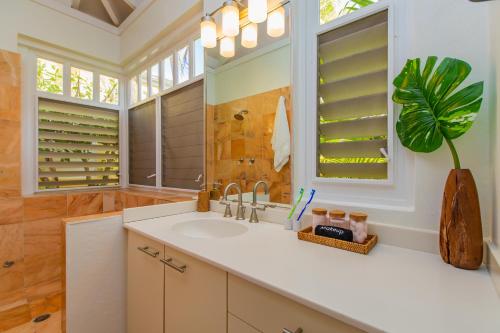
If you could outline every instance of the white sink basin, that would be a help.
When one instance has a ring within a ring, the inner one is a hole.
[[[247,227],[232,221],[227,221],[216,219],[199,219],[178,223],[173,226],[172,230],[185,236],[196,238],[203,238],[207,239],[216,238],[223,238],[234,237],[243,234],[248,231]]]

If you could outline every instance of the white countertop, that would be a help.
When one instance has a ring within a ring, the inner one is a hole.
[[[485,268],[475,271],[460,270],[444,263],[438,255],[379,244],[366,256],[298,240],[296,233],[283,230],[282,225],[263,222],[256,224],[228,219],[228,223],[239,223],[248,227],[249,231],[237,237],[214,239],[199,239],[187,237],[171,230],[173,224],[197,218],[222,218],[220,213],[189,213],[127,223],[126,228],[182,251],[206,262],[299,302],[321,312],[369,332],[461,333],[475,333],[500,332],[500,299]]]

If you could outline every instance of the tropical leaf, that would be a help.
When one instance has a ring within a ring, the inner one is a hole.
[[[482,103],[483,81],[473,84],[459,91],[455,91],[465,80],[471,72],[471,65],[459,59],[445,58],[434,71],[437,61],[437,57],[429,57],[422,72],[420,59],[408,60],[402,71],[393,81],[395,88],[393,96],[393,102],[403,105],[396,127],[399,138],[404,146],[416,152],[432,152],[439,148],[444,140],[449,144],[455,159],[455,166],[460,165],[451,140],[459,137],[469,130],[475,119]]]

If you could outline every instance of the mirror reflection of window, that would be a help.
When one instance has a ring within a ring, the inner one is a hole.
[[[177,51],[177,83],[182,83],[188,80],[189,80],[190,63],[189,59],[190,55],[189,52],[189,48],[190,47],[186,46]]]

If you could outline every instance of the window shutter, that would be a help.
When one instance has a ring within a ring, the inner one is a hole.
[[[317,177],[368,179],[387,179],[388,158],[381,152],[387,149],[388,119],[388,78],[388,12],[384,11],[338,28],[318,36],[319,51],[318,74],[318,146]]]
[[[151,101],[143,104],[129,110],[129,183],[139,185],[152,186],[156,186],[156,100]]]
[[[38,110],[38,165],[39,173],[38,186],[41,190],[46,189],[93,186],[110,186],[119,184],[119,141],[118,137],[119,117],[118,111],[91,107],[43,99],[39,99]]]
[[[199,189],[201,185],[195,182],[199,174],[203,174],[204,158],[204,118],[203,114],[204,106],[203,80],[197,82],[162,97],[162,185],[166,187],[171,187],[187,189]]]

